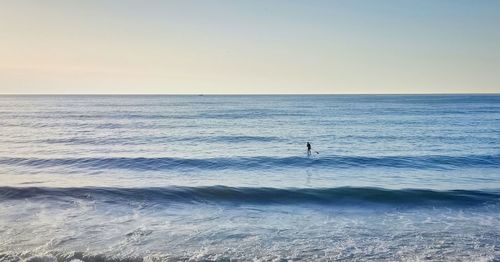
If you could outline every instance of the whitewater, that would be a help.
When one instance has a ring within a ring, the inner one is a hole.
[[[40,95],[28,96],[2,95],[0,99],[0,261],[250,261],[421,261],[500,261],[500,95],[330,95],[182,96]],[[312,143],[313,155],[306,154],[306,142]]]

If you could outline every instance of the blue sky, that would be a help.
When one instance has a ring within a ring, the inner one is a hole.
[[[500,92],[500,1],[478,0],[407,0],[283,1],[119,1],[107,0],[67,1],[61,0],[33,1],[1,1],[0,48],[0,93],[222,93],[463,93]]]

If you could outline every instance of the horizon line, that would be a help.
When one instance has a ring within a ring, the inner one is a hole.
[[[172,96],[231,96],[245,95],[252,96],[280,95],[284,96],[289,95],[289,96],[304,95],[309,95],[313,96],[318,95],[500,95],[500,92],[480,92],[474,93],[464,92],[442,93],[435,92],[437,93],[0,93],[0,96],[48,96],[52,95],[57,96],[82,96],[86,95],[91,96],[114,96],[132,96],[136,95],[143,96],[153,96],[157,95]]]

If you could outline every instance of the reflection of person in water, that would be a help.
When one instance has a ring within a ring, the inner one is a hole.
[[[307,147],[307,155],[311,155],[311,148],[312,148],[310,143],[308,141],[306,145]]]

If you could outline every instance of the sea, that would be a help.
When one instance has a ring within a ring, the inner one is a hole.
[[[465,95],[458,95],[90,95],[0,95],[0,261],[344,261],[500,261],[500,95]],[[312,145],[311,155],[307,153],[306,142]]]

